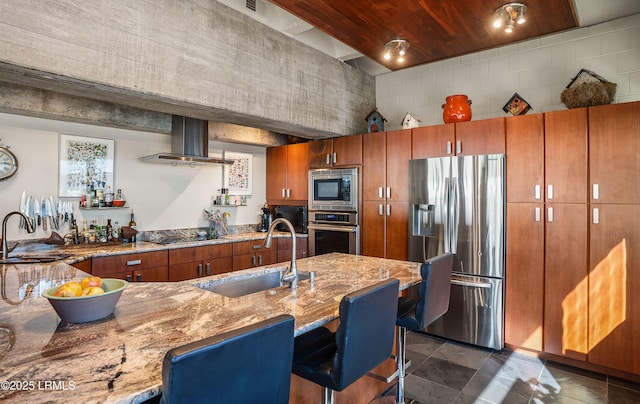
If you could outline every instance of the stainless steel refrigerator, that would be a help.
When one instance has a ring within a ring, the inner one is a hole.
[[[504,184],[505,156],[501,154],[491,155],[462,156],[413,160],[409,162],[410,207],[409,234],[409,260],[421,262],[444,252],[450,252],[455,254],[451,286],[451,298],[449,310],[446,314],[426,329],[427,333],[498,350],[504,348],[504,319],[505,219],[505,197]]]

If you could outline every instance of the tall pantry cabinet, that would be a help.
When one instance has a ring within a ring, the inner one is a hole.
[[[363,255],[405,260],[408,258],[408,161],[411,156],[411,129],[385,132],[374,132],[363,135],[362,204],[363,208],[361,234],[362,246],[361,251]]]
[[[640,375],[640,288],[640,102],[589,107],[590,209],[589,297],[589,347],[588,362]]]
[[[576,109],[535,115],[507,118],[507,227],[505,313],[505,340],[507,344],[543,351],[580,360],[586,360],[586,326],[587,314],[586,297],[587,211],[586,183],[587,177],[587,109]]]

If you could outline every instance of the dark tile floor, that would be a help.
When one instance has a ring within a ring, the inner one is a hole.
[[[532,403],[609,403],[613,404],[640,403],[640,384],[634,383],[608,376],[554,363],[530,356],[507,351],[498,352],[440,339],[417,333],[409,333],[407,337],[406,356],[412,363],[408,369],[405,384],[406,404],[489,403],[527,404]],[[390,398],[395,395],[395,388],[386,393],[384,397],[374,402],[393,402]]]

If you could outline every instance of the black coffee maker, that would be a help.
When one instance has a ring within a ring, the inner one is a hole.
[[[263,232],[267,232],[272,221],[272,215],[268,207],[265,206],[261,208],[262,212],[260,225],[258,231]]]

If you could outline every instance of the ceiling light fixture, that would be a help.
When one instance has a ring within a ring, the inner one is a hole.
[[[406,51],[410,46],[409,42],[405,40],[401,39],[396,39],[390,41],[385,44],[384,49],[384,59],[388,61],[395,57],[398,63],[403,63]]]
[[[496,28],[501,28],[504,24],[506,33],[512,33],[514,28],[515,24],[523,24],[526,20],[524,16],[528,9],[526,5],[522,3],[512,2],[503,5],[494,11],[494,19],[493,26]]]

